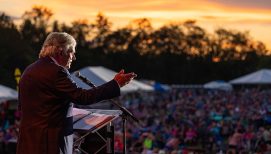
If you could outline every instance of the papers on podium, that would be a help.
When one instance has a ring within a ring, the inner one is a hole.
[[[74,123],[73,128],[77,130],[86,130],[94,132],[108,123],[112,121],[116,118],[121,114],[121,111],[119,110],[106,110],[90,109],[86,109],[88,110],[75,108],[73,110],[73,119]]]

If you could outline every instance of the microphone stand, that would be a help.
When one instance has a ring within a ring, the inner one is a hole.
[[[137,123],[140,124],[140,122],[129,110],[124,107],[120,105],[115,101],[111,99],[109,100],[107,101],[109,101],[119,108],[122,112],[121,116],[122,118],[122,124],[123,140],[123,154],[126,154],[127,153],[126,144],[126,128],[127,118],[129,117]],[[77,71],[76,73],[75,71],[75,76],[79,78],[82,81],[89,86],[93,88],[96,88],[96,86],[89,80],[85,77],[81,75],[79,71]]]
[[[126,154],[127,149],[126,148],[126,128],[127,118],[129,117],[135,121],[135,122],[139,123],[139,120],[129,111],[124,107],[118,104],[118,103],[113,100],[108,100],[111,102],[115,105],[122,111],[122,116],[121,114],[122,120],[122,124],[123,140],[123,154]]]

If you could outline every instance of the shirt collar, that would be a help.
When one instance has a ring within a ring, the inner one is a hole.
[[[69,74],[69,73],[68,69],[59,64],[55,59],[56,58],[54,58],[50,56],[51,60],[53,60],[54,63],[59,66],[63,68],[64,68],[64,71],[65,69],[68,74]]]
[[[54,58],[50,56],[50,57],[54,62],[55,64],[59,65],[59,63],[54,59],[56,58]]]

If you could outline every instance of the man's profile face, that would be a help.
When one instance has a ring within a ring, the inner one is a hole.
[[[76,60],[75,53],[75,51],[73,50],[71,51],[69,51],[67,55],[66,62],[66,66],[64,66],[68,69],[70,69],[72,62],[72,61]]]
[[[75,47],[74,47],[67,51],[67,54],[62,54],[61,57],[61,61],[60,65],[61,65],[67,69],[70,69],[71,65],[74,60],[76,60],[75,53],[76,53],[75,51]]]

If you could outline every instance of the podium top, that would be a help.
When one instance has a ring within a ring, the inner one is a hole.
[[[76,130],[85,130],[89,131],[94,132],[107,124],[112,121],[116,119],[122,112],[119,110],[108,110],[90,109],[82,109],[74,108],[73,111],[73,122],[74,120],[73,129]]]

